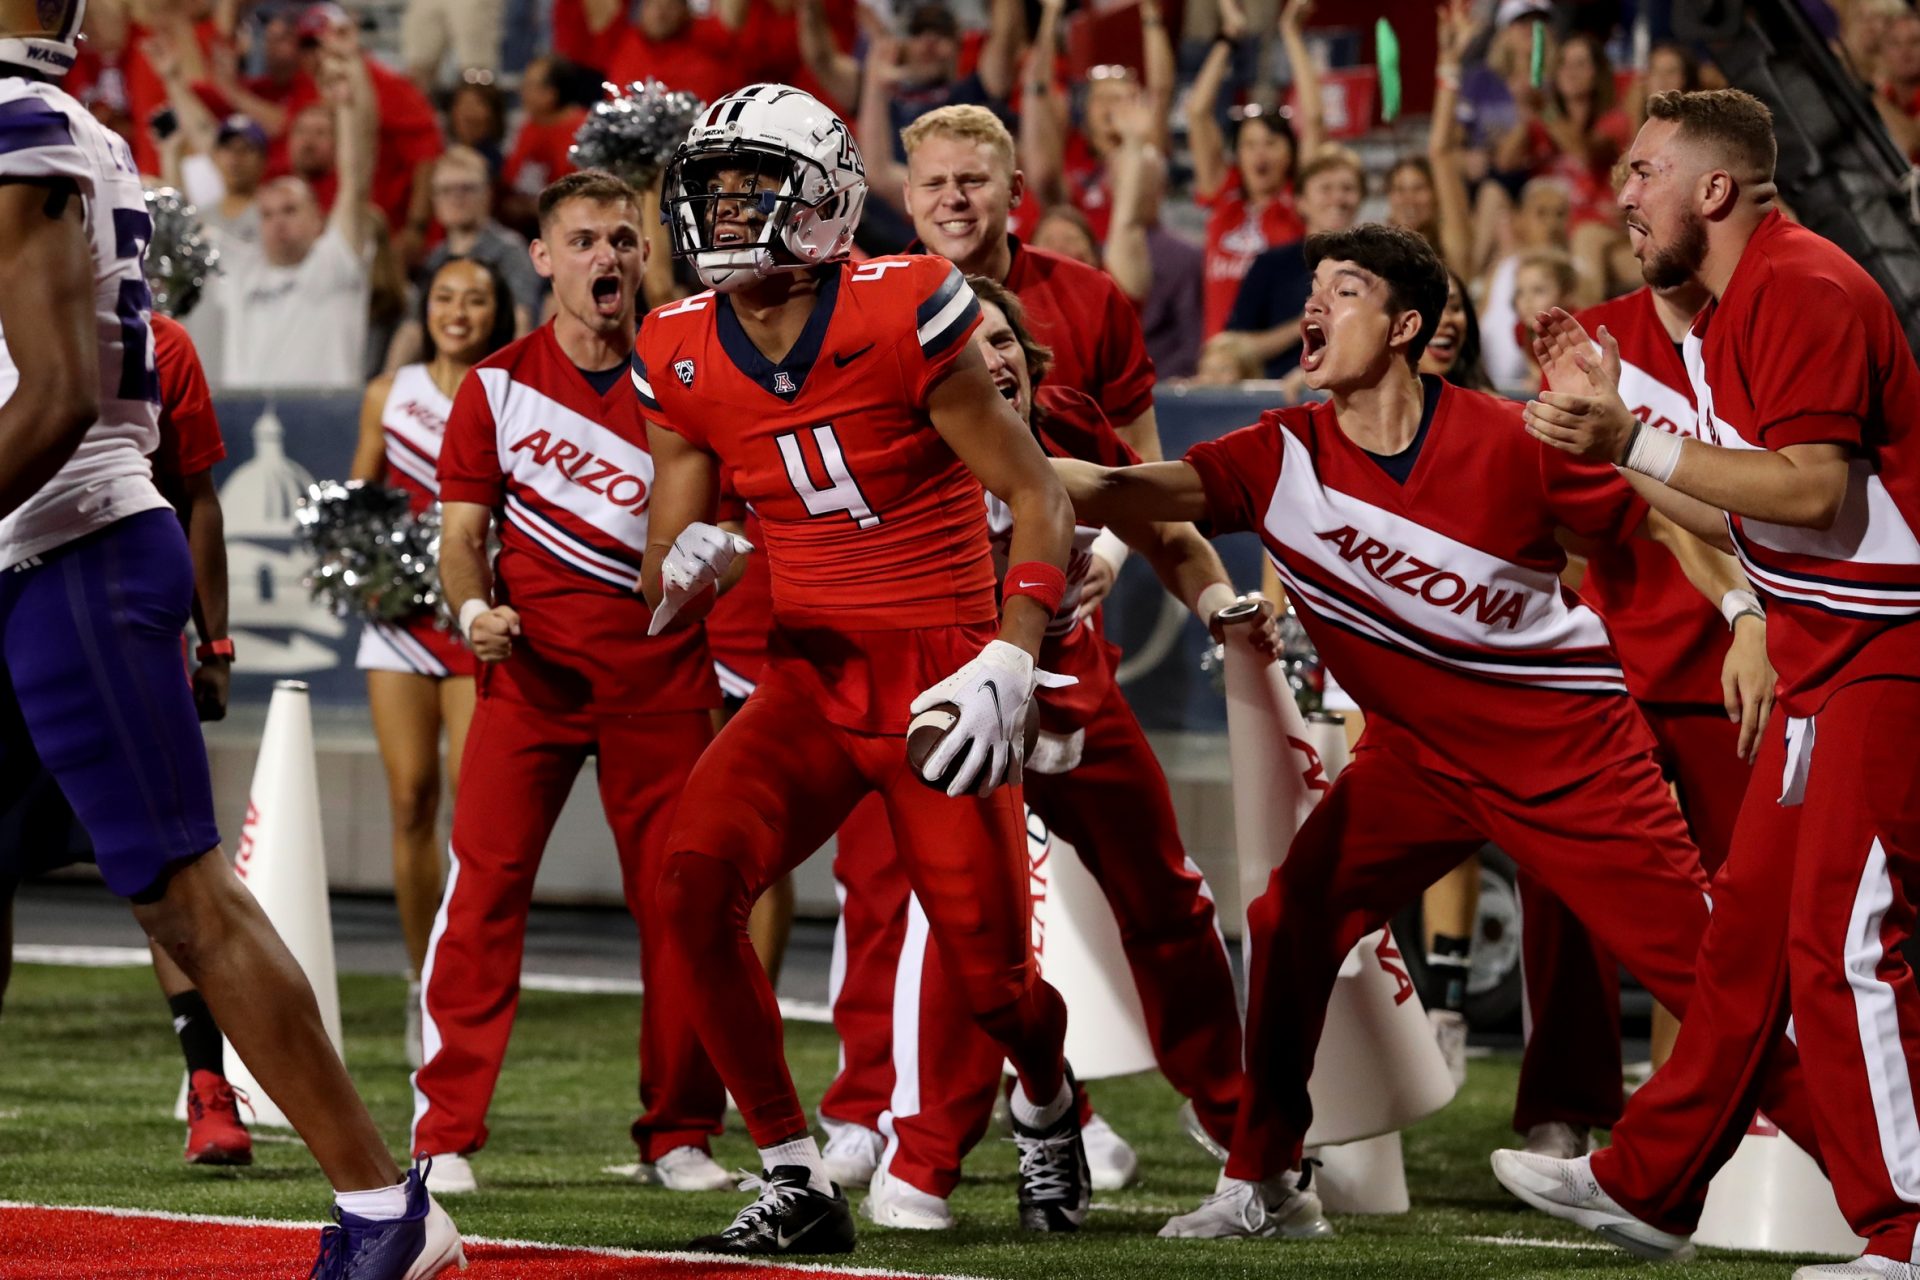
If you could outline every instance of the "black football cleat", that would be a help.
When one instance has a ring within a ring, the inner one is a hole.
[[[1048,1232],[1076,1232],[1086,1218],[1090,1203],[1091,1179],[1080,1127],[1076,1087],[1069,1069],[1067,1081],[1075,1096],[1061,1117],[1045,1129],[1031,1129],[1013,1117],[1013,1140],[1019,1153],[1019,1217],[1023,1229]]]
[[[788,1164],[768,1170],[764,1178],[747,1177],[740,1189],[759,1191],[758,1198],[741,1211],[730,1226],[718,1234],[697,1238],[688,1246],[692,1251],[732,1255],[802,1255],[851,1253],[855,1246],[856,1233],[850,1206],[837,1184],[831,1197],[811,1189],[807,1168]]]

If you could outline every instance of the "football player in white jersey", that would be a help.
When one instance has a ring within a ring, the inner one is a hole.
[[[415,1171],[401,1175],[329,1041],[303,973],[220,853],[205,752],[179,646],[189,614],[193,577],[187,542],[146,461],[158,441],[158,392],[143,255],[152,227],[130,148],[57,86],[73,61],[85,0],[0,0],[0,571],[0,658],[33,744],[89,833],[108,887],[130,900],[141,926],[194,980],[260,1083],[305,1138],[337,1191],[337,1226],[325,1228],[314,1276],[422,1280],[463,1259],[458,1235]]]

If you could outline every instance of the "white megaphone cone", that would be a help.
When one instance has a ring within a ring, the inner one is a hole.
[[[303,681],[283,680],[275,684],[235,858],[235,868],[302,969],[318,1003],[324,1026],[337,1052],[343,1047],[308,685]],[[253,1125],[291,1127],[285,1116],[260,1087],[230,1041],[224,1047],[229,1083],[250,1095]],[[185,1118],[185,1090],[183,1086],[178,1118]]]
[[[1045,979],[1060,992],[1069,1014],[1065,1052],[1080,1079],[1108,1078],[1149,1070],[1157,1066],[1145,1025],[1140,997],[1124,952],[1117,921],[1105,896],[1072,847],[1050,833],[1043,821],[1027,810],[1028,853],[1040,967]]]
[[[1394,1132],[1442,1108],[1454,1095],[1453,1085],[1390,931],[1382,930],[1362,940],[1344,962],[1330,1004],[1309,1087],[1315,1118],[1306,1139],[1309,1146],[1346,1143]],[[1265,890],[1272,871],[1282,864],[1298,826],[1332,782],[1279,666],[1251,647],[1249,627],[1271,613],[1271,604],[1248,601],[1223,611],[1229,732],[1237,848],[1243,911]],[[1333,750],[1337,720],[1320,727]],[[1344,757],[1344,735],[1337,744]]]
[[[1800,1254],[1828,1254],[1850,1257],[1862,1254],[1866,1243],[1855,1235],[1840,1212],[1831,1185],[1811,1157],[1763,1115],[1758,1113],[1732,1158],[1712,1180],[1702,1216],[1693,1238],[1697,1243],[1733,1249]]]

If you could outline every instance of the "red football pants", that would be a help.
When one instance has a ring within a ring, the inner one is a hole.
[[[1580,920],[1530,874],[1522,873],[1519,880],[1523,914],[1522,942],[1528,1029],[1512,1124],[1521,1135],[1537,1124],[1555,1121],[1592,1128],[1612,1128],[1624,1105],[1620,1044],[1620,999],[1617,961],[1596,946]],[[1664,772],[1674,785],[1685,821],[1710,879],[1725,861],[1752,768],[1737,756],[1739,728],[1719,706],[1640,705],[1655,735]]]
[[[1789,1031],[1809,1081],[1818,1149],[1845,1217],[1874,1253],[1914,1262],[1920,1215],[1920,1134],[1912,1065],[1920,1054],[1920,996],[1901,948],[1913,929],[1920,870],[1920,775],[1911,746],[1920,717],[1920,681],[1872,678],[1843,688],[1809,721],[1775,716],[1756,767],[1730,856],[1713,883],[1714,912],[1700,948],[1697,989],[1670,1060],[1631,1100],[1608,1149],[1594,1156],[1594,1173],[1622,1205],[1663,1228],[1684,1233],[1696,1226],[1709,1179],[1737,1147],[1757,1106],[1778,1123],[1782,1117],[1757,1084],[1786,1052],[1780,1032]]]
[[[1238,1102],[1241,1046],[1233,978],[1208,887],[1183,848],[1164,772],[1116,684],[1087,725],[1080,763],[1067,774],[1027,774],[1026,801],[1042,823],[1074,847],[1114,910],[1159,1067],[1218,1141],[1229,1137]],[[927,947],[923,917],[908,899],[888,833],[857,815],[841,831],[836,873],[845,891],[846,980],[835,997],[835,1021],[843,1041],[844,1067],[820,1105],[822,1116],[882,1129],[890,1139],[886,1163],[889,1173],[928,1193],[946,1197],[957,1183],[963,1158],[986,1130],[1001,1069],[1001,1054],[968,1026],[939,956]]]
[[[1685,1011],[1692,988],[1693,959],[1707,922],[1706,877],[1651,753],[1617,764],[1554,794],[1525,802],[1407,762],[1387,748],[1366,746],[1362,747],[1300,829],[1285,861],[1251,909],[1246,1075],[1227,1174],[1256,1181],[1297,1167],[1312,1114],[1307,1085],[1339,966],[1358,940],[1386,923],[1396,909],[1489,840],[1575,909],[1594,934],[1670,1009]],[[1797,1138],[1809,1128],[1804,1099],[1790,1092],[1797,1081],[1787,1077],[1766,1110]]]
[[[1032,952],[1020,788],[1004,786],[988,797],[951,799],[921,782],[907,765],[903,736],[858,734],[825,721],[794,664],[774,660],[742,709],[729,722],[693,771],[669,839],[670,854],[660,888],[669,944],[670,979],[701,995],[693,1004],[696,1027],[758,1146],[766,1147],[805,1135],[808,1127],[784,1060],[781,1024],[775,996],[747,938],[747,916],[759,893],[816,851],[862,797],[877,792],[900,848],[907,881],[927,912],[930,933],[974,1018],[1015,1064],[1032,1097],[1052,1097],[1060,1087],[1066,1012],[1058,993],[1039,978]]]
[[[644,1161],[686,1144],[704,1147],[709,1135],[720,1133],[726,1100],[720,1081],[699,1045],[689,1013],[699,994],[659,979],[660,925],[656,887],[664,859],[666,831],[677,799],[712,732],[708,711],[647,714],[555,713],[497,693],[481,696],[468,735],[453,823],[449,875],[423,969],[425,1062],[414,1078],[416,1109],[411,1149],[415,1154],[468,1153],[486,1144],[488,1111],[516,1013],[528,909],[546,843],[587,756],[596,755],[601,801],[618,850],[624,896],[642,937],[641,971],[645,989],[639,1045],[641,1114],[632,1131]]]

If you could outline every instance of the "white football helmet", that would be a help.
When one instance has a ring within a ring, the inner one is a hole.
[[[62,77],[73,67],[77,51],[77,42],[87,0],[0,0],[0,64],[55,79]]]
[[[696,122],[665,171],[662,216],[669,226],[675,256],[692,259],[703,284],[728,293],[777,271],[805,269],[846,257],[868,193],[865,166],[850,130],[832,110],[807,92],[781,84],[754,84],[719,99]],[[752,218],[764,218],[745,243],[715,244],[715,209],[723,201],[744,201]],[[721,191],[722,173],[737,175],[729,190]]]

